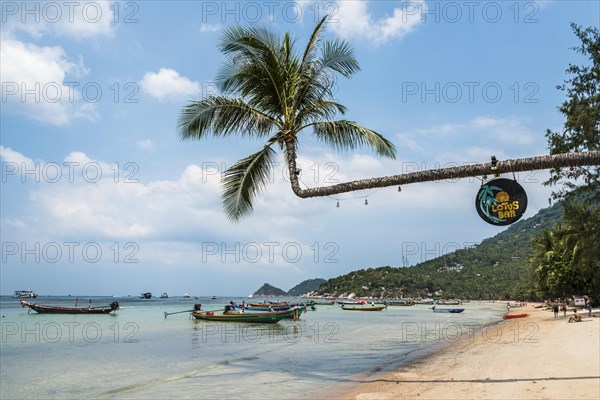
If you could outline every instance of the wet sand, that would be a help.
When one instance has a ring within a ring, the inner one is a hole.
[[[530,313],[529,317],[509,320],[483,330],[467,335],[436,353],[397,371],[372,375],[368,377],[355,377],[333,389],[313,394],[312,398],[331,398],[359,400],[384,399],[594,399],[600,399],[600,317],[588,317],[588,312],[582,313],[583,321],[578,323],[568,323],[567,319],[574,313],[568,312],[566,319],[561,312],[559,318],[555,319],[552,312],[527,306],[512,310],[511,314]]]

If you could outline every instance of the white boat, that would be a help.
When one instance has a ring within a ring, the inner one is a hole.
[[[13,298],[36,298],[37,296],[38,295],[31,290],[29,289],[27,290],[18,290],[14,292]]]
[[[163,299],[168,299],[168,294],[165,292],[161,294],[160,298]]]
[[[190,295],[187,293],[186,292],[183,296],[183,298],[190,298]]]

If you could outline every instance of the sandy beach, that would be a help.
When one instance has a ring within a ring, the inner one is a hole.
[[[398,371],[374,375],[366,379],[357,379],[350,389],[347,385],[340,392],[328,393],[328,397],[358,400],[385,399],[595,399],[600,398],[600,317],[589,318],[587,312],[581,314],[584,321],[577,323],[567,323],[568,318],[574,313],[569,311],[566,318],[561,314],[556,320],[551,312],[528,306],[512,310],[512,314],[529,313],[527,318],[508,320],[484,330],[467,335],[439,352]]]

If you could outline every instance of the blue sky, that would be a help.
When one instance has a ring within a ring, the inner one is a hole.
[[[2,2],[1,65],[2,97],[0,154],[2,161],[0,294],[9,294],[18,289],[31,288],[42,294],[137,294],[144,291],[205,295],[246,295],[267,282],[286,290],[305,279],[317,277],[329,278],[369,266],[413,264],[480,241],[502,230],[485,223],[477,215],[473,203],[479,184],[477,179],[409,185],[398,194],[396,187],[304,201],[294,196],[285,178],[283,163],[274,168],[273,181],[256,202],[254,213],[236,225],[226,220],[220,204],[220,172],[240,158],[260,149],[260,141],[243,139],[211,139],[194,142],[180,142],[175,126],[182,105],[218,92],[214,80],[223,59],[216,47],[223,29],[236,23],[265,25],[277,32],[293,32],[300,50],[320,17],[330,14],[326,38],[342,37],[352,43],[362,70],[351,79],[338,80],[336,98],[348,107],[347,117],[385,135],[398,147],[397,161],[378,159],[368,150],[340,154],[315,141],[307,131],[301,139],[299,160],[305,185],[314,186],[425,169],[489,161],[491,154],[503,159],[546,154],[545,129],[560,129],[564,118],[556,111],[565,94],[555,88],[565,79],[567,64],[585,61],[569,48],[579,44],[569,25],[598,26],[600,7],[596,1],[401,2],[393,1],[202,2],[198,1],[64,2]],[[551,189],[541,185],[548,173],[541,170],[516,176],[529,195],[528,217],[547,205]]]

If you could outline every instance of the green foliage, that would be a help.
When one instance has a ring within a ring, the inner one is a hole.
[[[318,293],[336,296],[352,293],[361,296],[392,298],[399,297],[425,297],[441,290],[439,297],[452,298],[491,299],[507,298],[518,299],[536,299],[534,268],[528,261],[532,251],[530,244],[533,238],[558,222],[563,212],[562,208],[558,203],[549,208],[544,209],[531,218],[514,223],[505,231],[470,248],[463,248],[408,268],[383,267],[363,269],[329,280],[319,288]]]
[[[346,108],[333,100],[336,74],[349,78],[360,69],[351,46],[343,40],[321,40],[327,16],[316,26],[303,52],[297,52],[294,46],[295,42],[287,32],[282,38],[265,28],[234,26],[224,31],[219,47],[226,59],[217,79],[221,95],[207,97],[184,107],[179,118],[178,126],[180,138],[198,140],[211,134],[215,137],[237,135],[260,139],[263,143],[263,149],[237,162],[224,173],[222,202],[229,219],[237,221],[252,211],[252,202],[269,180],[269,173],[276,164],[274,148],[279,147],[284,153],[290,169],[293,188],[298,137],[304,131],[312,131],[315,137],[337,150],[352,150],[360,146],[370,147],[378,155],[395,158],[394,145],[378,133],[347,120],[335,120],[338,114],[345,114]]]
[[[564,199],[565,213],[560,225],[553,227],[534,239],[533,243],[534,251],[530,262],[536,267],[536,277],[539,295],[546,297],[564,297],[587,294],[600,300],[600,171],[597,165],[586,168],[580,167],[572,168],[567,171],[557,169],[551,170],[551,178],[545,183],[551,186],[562,182],[563,188],[553,195]],[[566,71],[569,77],[559,89],[566,92],[567,98],[558,109],[566,118],[562,132],[546,131],[551,154],[578,151],[600,150],[600,31],[595,27],[584,29],[572,23],[573,30],[581,44],[573,50],[590,60],[591,65],[578,65],[570,64]]]
[[[264,284],[264,285],[255,292],[254,292],[253,296],[284,296],[288,293],[279,288],[273,286],[267,283]]]
[[[581,201],[576,201],[571,197],[564,204],[565,211],[561,222],[552,228],[546,230],[532,241],[534,252],[530,259],[532,265],[536,268],[538,293],[545,298],[563,298],[585,294],[600,300],[600,235],[600,206],[587,204]]]
[[[597,150],[600,150],[600,31],[595,27],[584,29],[574,24],[570,25],[580,41],[580,46],[574,47],[573,50],[590,60],[591,65],[578,65],[570,64],[566,71],[569,78],[556,88],[566,92],[567,98],[558,109],[566,118],[562,132],[555,132],[548,129],[546,135],[551,154]],[[586,185],[598,184],[600,175],[598,166],[590,167],[575,167],[571,170],[553,169],[551,173],[551,177],[545,184],[550,185],[563,184],[563,189],[555,194],[555,197],[563,197],[576,187],[575,179]]]
[[[322,283],[326,282],[326,280],[321,278],[312,279],[306,280],[295,286],[288,291],[289,296],[300,296],[313,291],[317,290]]]

